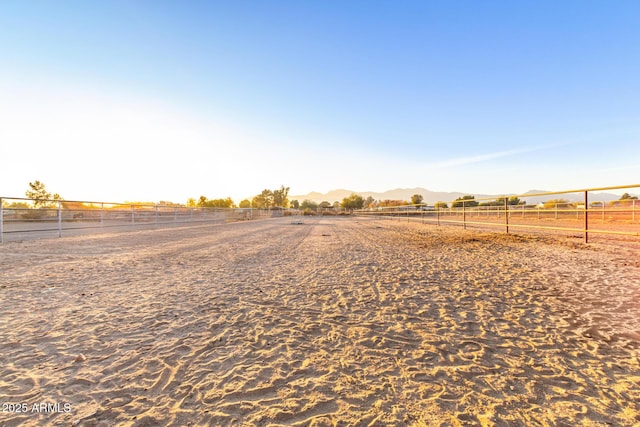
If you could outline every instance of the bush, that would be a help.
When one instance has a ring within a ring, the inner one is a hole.
[[[47,211],[45,210],[35,209],[31,209],[26,211],[20,216],[24,219],[31,220],[39,220],[45,217]]]
[[[545,200],[544,205],[543,205],[545,209],[552,209],[557,207],[561,208],[566,207],[569,203],[570,202],[566,199],[554,199],[546,201]]]

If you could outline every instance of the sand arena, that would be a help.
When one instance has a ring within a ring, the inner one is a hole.
[[[342,426],[358,425],[497,426],[640,425],[640,252],[626,246],[583,245],[558,237],[510,235],[363,218],[305,218],[301,225],[282,218],[214,226],[153,230],[6,243],[0,247],[0,426],[78,425],[83,426],[291,425]]]

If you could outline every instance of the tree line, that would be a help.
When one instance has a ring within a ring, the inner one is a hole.
[[[203,207],[226,208],[248,208],[261,209],[288,208],[290,203],[288,199],[289,187],[282,186],[276,190],[265,189],[259,194],[253,197],[251,200],[247,199],[242,200],[238,205],[229,197],[221,199],[209,199],[205,196],[200,196],[197,200],[193,198],[189,198],[186,205],[189,207]]]
[[[213,199],[209,199],[205,196],[201,196],[197,199],[189,198],[186,203],[186,207],[231,208],[277,209],[300,209],[306,211],[315,211],[321,209],[341,209],[346,210],[371,209],[411,205],[418,206],[426,206],[423,196],[419,194],[412,195],[410,201],[400,200],[376,200],[370,196],[363,198],[360,194],[353,193],[340,202],[336,201],[332,203],[325,201],[319,203],[306,199],[301,202],[297,200],[288,200],[290,188],[283,185],[278,189],[265,189],[250,200],[245,198],[237,206],[231,197]],[[56,207],[58,202],[62,202],[64,207],[78,202],[67,202],[57,193],[51,193],[43,182],[38,180],[28,183],[28,188],[25,192],[26,198],[31,199],[34,208],[49,208]],[[523,205],[527,203],[515,196],[506,198],[502,197],[492,201],[478,202],[473,195],[465,195],[451,202],[451,208],[485,206],[498,206],[511,205]],[[632,196],[628,193],[624,193],[619,200],[608,202],[613,205],[639,199],[637,196]],[[558,205],[571,203],[565,199],[552,199],[543,203],[544,207],[551,207]],[[3,206],[17,208],[30,208],[26,202],[15,202],[7,205],[3,200]],[[449,207],[447,202],[439,201],[434,204],[435,208],[445,209]],[[168,202],[162,202],[162,204],[181,206],[180,204]]]
[[[267,209],[300,209],[306,211],[315,211],[319,209],[338,209],[353,210],[362,209],[365,205],[365,199],[361,196],[355,193],[345,198],[340,202],[336,201],[332,203],[325,201],[319,203],[306,199],[301,202],[297,200],[289,200],[289,194],[290,188],[283,185],[278,189],[265,189],[250,200],[245,198],[236,206],[230,198],[222,199],[208,199],[202,195],[198,200],[193,199],[189,199],[187,205],[196,207],[213,207]]]

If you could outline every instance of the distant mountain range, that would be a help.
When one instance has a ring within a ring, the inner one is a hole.
[[[305,195],[293,195],[289,196],[289,200],[297,200],[301,202],[304,200],[310,200],[319,203],[326,201],[332,203],[336,201],[341,201],[346,197],[354,193],[358,194],[365,198],[370,196],[376,200],[401,200],[410,201],[412,195],[419,194],[423,196],[425,203],[432,205],[439,201],[449,202],[466,195],[474,195],[476,199],[487,198],[496,198],[504,196],[504,194],[493,195],[489,194],[480,194],[456,192],[436,192],[420,187],[414,188],[400,188],[383,192],[362,192],[343,189],[332,190],[327,193],[312,192]],[[581,193],[569,193],[563,194],[541,196],[519,197],[528,204],[537,204],[552,199],[566,199],[570,201],[581,201],[585,196]],[[605,201],[617,200],[621,197],[616,194],[608,193],[589,193],[589,198],[590,202],[597,201]],[[544,190],[531,190],[524,194],[534,194],[548,192]],[[511,196],[515,194],[508,194],[505,196]]]

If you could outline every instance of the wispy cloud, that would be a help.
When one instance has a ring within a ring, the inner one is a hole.
[[[599,168],[598,172],[605,172],[620,171],[629,170],[640,169],[640,164],[636,164],[632,165],[625,165],[600,169]]]
[[[478,163],[500,158],[526,153],[544,150],[575,144],[577,142],[562,142],[564,143],[559,143],[526,147],[506,150],[483,154],[454,158],[432,163],[427,166],[431,168],[447,168]]]

